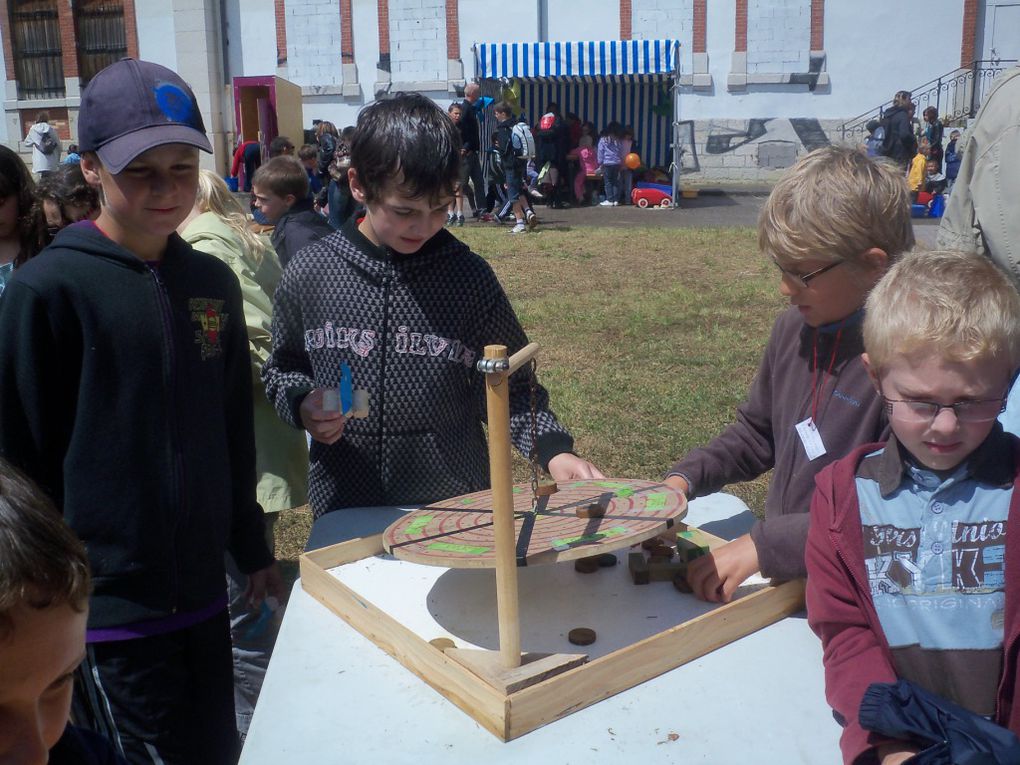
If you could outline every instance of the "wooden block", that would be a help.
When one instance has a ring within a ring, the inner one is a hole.
[[[673,547],[666,545],[659,545],[649,549],[649,554],[654,557],[664,557],[668,559],[672,558],[675,553],[675,551]]]
[[[464,666],[493,688],[507,695],[514,693],[586,663],[588,659],[587,654],[561,654],[527,653],[522,655],[520,666],[509,668],[503,667],[501,654],[496,651],[452,648],[445,652],[446,656]]]
[[[686,571],[677,571],[672,580],[674,586],[679,592],[692,595],[693,591],[686,578]]]
[[[600,518],[605,516],[606,512],[606,507],[599,502],[593,502],[587,505],[579,506],[575,509],[577,518]]]
[[[349,413],[350,418],[363,419],[369,417],[369,400],[368,391],[364,389],[355,389],[353,392],[351,409]]]
[[[340,410],[340,399],[338,390],[335,388],[327,388],[323,390],[322,405],[323,410],[329,412],[335,412]]]
[[[675,575],[679,572],[686,573],[686,562],[681,560],[671,560],[663,558],[648,560],[648,572],[650,581],[672,581]]]
[[[556,482],[549,478],[544,478],[539,480],[537,488],[537,496],[550,496],[556,493],[558,489]]]
[[[700,530],[695,529],[677,533],[677,551],[680,556],[685,562],[689,562],[708,553],[710,549],[709,541]]]
[[[649,568],[644,556],[642,552],[631,552],[628,556],[628,565],[632,580],[635,585],[641,585],[650,583]]]

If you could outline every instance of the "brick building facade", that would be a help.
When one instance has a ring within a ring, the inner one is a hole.
[[[178,70],[195,87],[217,150],[216,162],[222,170],[233,138],[231,83],[236,76],[277,75],[301,86],[304,124],[309,129],[316,118],[350,125],[363,105],[398,90],[421,90],[445,106],[476,73],[475,49],[479,43],[670,38],[680,41],[679,113],[690,144],[688,155],[703,176],[746,180],[767,179],[811,147],[843,137],[839,129],[850,119],[888,99],[898,89],[908,89],[971,66],[973,60],[988,57],[990,41],[1001,40],[1012,5],[1004,0],[947,0],[917,15],[910,7],[881,0],[860,0],[854,4],[808,0],[545,0],[517,4],[510,24],[505,13],[494,15],[491,0],[0,0],[5,80],[4,121],[0,140],[15,146],[40,108],[47,108],[67,140],[74,136],[76,112],[88,51],[101,46],[95,40],[121,24],[123,53],[154,60]],[[54,13],[48,25],[58,38],[60,77],[33,83],[24,63],[45,46],[26,32],[29,15]],[[103,26],[82,22],[108,13]],[[999,58],[1018,58],[1011,50],[997,50]]]

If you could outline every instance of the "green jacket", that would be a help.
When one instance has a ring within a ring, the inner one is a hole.
[[[252,365],[252,377],[254,392],[254,419],[256,446],[256,463],[258,478],[257,499],[265,511],[273,512],[307,504],[308,453],[305,435],[282,421],[267,398],[261,378],[261,368],[271,352],[272,297],[282,276],[282,270],[276,254],[267,241],[261,262],[257,263],[245,254],[233,231],[212,212],[207,212],[194,219],[183,233],[183,238],[196,249],[211,254],[228,265],[236,275],[240,283]]]

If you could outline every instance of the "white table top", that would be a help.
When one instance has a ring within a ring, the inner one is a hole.
[[[242,765],[301,763],[421,763],[482,761],[487,765],[512,762],[610,764],[630,763],[645,758],[662,763],[800,763],[826,765],[839,762],[838,728],[824,700],[821,648],[802,615],[790,617],[654,679],[504,744],[301,589],[296,583],[241,759]],[[687,522],[729,539],[747,530],[753,518],[738,498],[720,494],[692,502]],[[309,546],[319,546],[384,528],[401,511],[374,508],[330,513],[315,524]]]

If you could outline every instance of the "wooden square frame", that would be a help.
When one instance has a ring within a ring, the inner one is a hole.
[[[304,554],[299,558],[303,589],[398,661],[501,740],[508,741],[678,667],[804,608],[804,582],[800,580],[769,586],[637,642],[515,692],[504,694],[331,575],[329,569],[384,553],[381,534],[349,541]],[[700,532],[715,547],[726,541]]]

